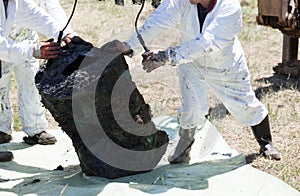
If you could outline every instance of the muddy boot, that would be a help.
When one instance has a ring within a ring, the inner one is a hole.
[[[32,136],[23,137],[24,142],[31,145],[39,144],[44,145],[55,144],[57,141],[55,137],[55,136],[52,135],[44,131],[42,132],[31,137]]]
[[[13,159],[13,155],[12,152],[8,151],[0,151],[0,162],[4,162],[11,161]]]
[[[190,153],[191,147],[194,142],[194,138],[196,127],[195,128],[187,129],[180,128],[179,131],[180,140],[179,141],[175,149],[174,153],[170,156],[168,158],[169,163],[173,164],[185,162],[186,163],[188,163],[190,159]]]
[[[0,144],[5,143],[6,143],[10,142],[12,138],[11,135],[5,134],[7,133],[0,132]]]
[[[280,154],[279,154],[273,146],[272,143],[272,139],[270,129],[268,116],[266,116],[266,118],[259,124],[251,127],[251,128],[256,139],[260,146],[260,153],[266,157],[268,157],[275,160],[280,160],[281,158]]]

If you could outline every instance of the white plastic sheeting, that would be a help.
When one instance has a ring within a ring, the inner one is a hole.
[[[168,165],[167,158],[170,152],[175,146],[178,139],[178,124],[175,117],[161,117],[154,120],[158,128],[166,131],[170,138],[170,143],[165,156],[163,156],[157,167],[150,172],[111,180],[99,177],[88,177],[82,174],[78,159],[71,142],[67,135],[60,130],[49,130],[50,133],[55,135],[58,140],[57,144],[45,146],[40,145],[30,146],[22,142],[23,132],[13,133],[13,142],[0,145],[0,150],[11,150],[15,157],[13,161],[4,163],[0,163],[0,195],[62,195],[79,196],[83,195],[87,196],[92,195],[122,196],[167,195],[195,195],[199,196],[206,195],[228,195],[232,196],[237,195],[263,195],[281,196],[286,195],[292,196],[300,195],[298,191],[293,188],[282,181],[270,175],[245,164],[244,157],[234,150],[230,148],[214,126],[207,121],[204,127],[198,129],[195,137],[196,140],[191,151],[192,158],[189,164],[184,164]],[[60,164],[65,170],[55,170]]]

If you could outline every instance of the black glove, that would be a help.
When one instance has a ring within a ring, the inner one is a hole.
[[[142,60],[143,69],[147,71],[145,72],[149,72],[148,73],[161,66],[163,66],[169,62],[168,54],[167,51],[159,51],[156,54],[150,51],[149,52],[145,52],[142,56],[143,56],[143,62]]]

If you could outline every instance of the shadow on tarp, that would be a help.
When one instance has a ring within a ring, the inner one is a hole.
[[[0,191],[4,191],[14,193],[18,195],[24,195],[32,193],[39,195],[70,195],[74,196],[79,195],[99,195],[107,185],[111,183],[123,183],[128,184],[130,188],[139,190],[149,194],[156,194],[166,192],[173,187],[189,190],[201,190],[209,188],[208,179],[214,176],[226,173],[245,165],[245,160],[243,156],[240,155],[233,158],[199,163],[191,165],[185,164],[166,165],[146,173],[124,177],[112,180],[107,179],[100,177],[87,177],[83,175],[79,166],[68,166],[62,171],[49,171],[41,170],[39,174],[31,177],[24,178],[18,183],[10,189],[0,189]],[[17,182],[18,178],[13,180]]]
[[[8,142],[10,143],[5,143],[0,145],[0,151],[8,151],[19,150],[29,148],[33,146],[28,144],[27,144],[24,142]]]
[[[178,188],[186,190],[204,190],[209,188],[209,178],[232,171],[246,164],[245,159],[242,155],[237,155],[231,158],[226,157],[222,159],[192,164],[168,164],[167,159],[163,159],[158,167],[149,172],[120,178],[112,180],[100,177],[88,177],[83,174],[79,165],[66,167],[62,170],[48,170],[32,166],[22,165],[16,162],[0,163],[0,169],[4,169],[4,171],[8,171],[11,178],[7,179],[1,179],[1,172],[0,175],[0,195],[24,195],[31,194],[47,196],[50,195],[60,195],[79,196],[83,195],[87,196],[92,195],[109,195],[117,190],[120,186],[129,193],[135,192],[140,192],[146,194],[155,194],[164,193],[173,188]],[[157,127],[167,132],[172,141],[178,137],[178,133],[179,126],[176,118],[172,117],[161,117],[154,120]],[[199,129],[199,133],[203,133],[203,137],[207,135],[206,132],[213,133],[217,131],[212,125],[206,124],[203,129]],[[14,143],[15,149],[29,148],[20,142],[20,144]],[[12,172],[19,173],[23,177],[18,177]],[[168,147],[175,147],[173,143]],[[215,137],[214,133],[213,135],[208,138]],[[167,157],[169,152],[165,152]],[[0,149],[4,150],[7,146]],[[30,160],[30,156],[27,158]],[[64,147],[65,145],[60,146]]]
[[[41,172],[45,172],[49,171],[49,170],[38,167],[30,166],[26,165],[22,165],[18,163],[13,160],[12,161],[6,162],[1,162],[0,164],[0,168],[5,170],[7,171],[11,171],[19,173],[34,174],[40,173]],[[0,180],[1,178],[1,172],[0,174]],[[31,158],[29,157],[28,157],[29,159]]]
[[[245,160],[243,156],[240,155],[233,158],[206,162],[189,165],[187,164],[178,164],[166,165],[152,171],[151,172],[128,177],[124,177],[117,180],[117,182],[125,182],[130,184],[129,186],[132,188],[138,189],[145,192],[153,194],[165,192],[166,191],[173,187],[190,190],[200,190],[208,188],[208,179],[211,177],[229,172],[242,166],[245,165]]]

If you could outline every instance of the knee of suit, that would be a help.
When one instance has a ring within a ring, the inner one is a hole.
[[[254,107],[249,107],[251,106],[245,107],[240,107],[232,108],[228,108],[229,111],[235,118],[237,120],[241,123],[249,126],[253,126],[259,124],[268,114],[268,110],[261,104]]]

